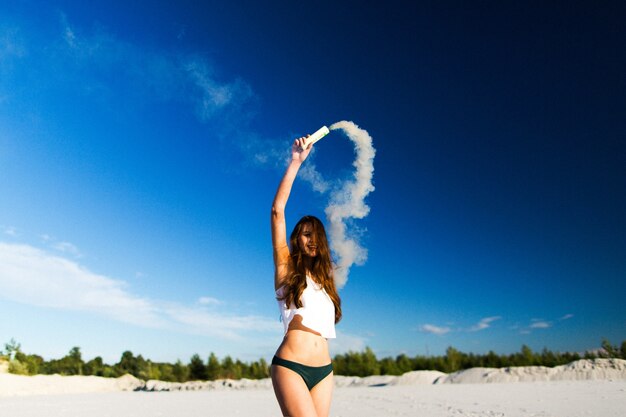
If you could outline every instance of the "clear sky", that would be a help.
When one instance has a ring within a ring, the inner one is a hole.
[[[84,357],[116,362],[125,349],[157,361],[188,360],[193,353],[250,359],[270,358],[283,336],[274,294],[269,222],[270,204],[284,168],[285,154],[294,138],[342,120],[352,121],[371,134],[376,152],[369,216],[349,224],[369,255],[365,264],[353,267],[341,293],[344,315],[332,346],[333,354],[370,346],[379,356],[443,354],[448,345],[467,352],[515,352],[525,343],[535,350],[581,351],[598,347],[603,337],[617,343],[626,338],[626,34],[626,6],[617,2],[580,6],[575,2],[373,2],[11,1],[0,6],[0,343],[15,338],[26,352],[59,358],[78,345]],[[353,175],[354,148],[346,136],[336,130],[317,144],[310,161],[333,188]],[[287,208],[288,229],[305,213],[323,217],[331,192],[321,193],[299,178]]]

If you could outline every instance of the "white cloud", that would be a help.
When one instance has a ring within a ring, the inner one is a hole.
[[[420,331],[433,334],[439,335],[443,335],[451,331],[451,328],[447,327],[441,327],[430,324],[425,324],[419,327]]]
[[[567,314],[552,321],[547,320],[539,318],[534,318],[530,320],[530,324],[520,329],[520,334],[530,334],[533,330],[540,329],[548,329],[552,327],[559,322],[570,319],[575,316],[572,314]]]
[[[76,246],[71,243],[67,242],[56,242],[51,246],[55,249],[61,252],[68,253],[76,257],[80,257],[82,255],[81,254],[79,250]]]
[[[233,99],[234,95],[233,86],[218,84],[212,76],[207,64],[201,60],[192,60],[185,65],[185,69],[189,74],[190,78],[199,89],[202,94],[201,107],[201,114],[203,118],[210,116],[213,111],[230,103]]]
[[[126,291],[124,282],[112,279],[92,272],[74,262],[50,254],[45,251],[27,245],[0,243],[0,286],[2,290],[0,296],[27,304],[68,310],[87,311],[107,316],[125,322],[152,327],[155,323],[160,321],[154,307],[148,300],[134,296]]]
[[[62,23],[64,33],[63,34],[63,38],[67,45],[73,48],[77,47],[76,38],[76,36],[73,29],[72,29],[68,23],[66,15],[62,13],[61,16],[61,25]]]
[[[204,121],[210,119],[219,110],[226,108],[237,109],[252,96],[252,91],[248,84],[239,79],[229,83],[218,81],[206,60],[198,58],[189,58],[184,65],[184,69],[195,87],[196,105],[199,118]]]
[[[199,308],[192,308],[179,305],[172,305],[164,308],[164,312],[175,322],[184,326],[186,331],[190,333],[217,337],[228,340],[236,340],[243,339],[245,334],[252,332],[264,332],[273,333],[280,332],[282,325],[277,320],[253,315],[237,316],[227,316],[222,314],[210,312],[205,309]]]
[[[0,27],[0,63],[4,63],[5,60],[12,57],[19,58],[23,57],[26,53],[26,47],[20,35],[20,31],[16,28],[12,27],[13,28]]]
[[[206,59],[197,55],[188,55],[159,50],[150,50],[120,39],[100,28],[88,34],[82,34],[69,23],[66,16],[61,14],[61,47],[54,52],[69,55],[71,59],[63,60],[63,65],[72,66],[72,72],[81,75],[73,79],[76,85],[87,93],[98,94],[99,99],[107,98],[111,100],[128,100],[130,96],[118,97],[113,96],[115,89],[110,79],[102,74],[116,74],[115,82],[130,82],[133,86],[129,93],[141,95],[142,103],[146,94],[156,95],[159,99],[170,101],[186,102],[196,107],[198,117],[202,122],[210,119],[219,111],[234,111],[240,114],[240,106],[253,96],[252,90],[247,83],[239,79],[228,81],[219,80]]]
[[[5,234],[13,237],[17,237],[18,235],[18,234],[17,230],[13,227],[7,227],[3,230]]]
[[[228,315],[217,312],[210,312],[204,307],[190,307],[173,302],[153,300],[133,294],[124,281],[113,279],[90,271],[83,266],[75,262],[28,245],[0,242],[0,297],[25,304],[64,310],[86,312],[104,316],[114,320],[144,327],[165,329],[192,334],[207,335],[230,340],[243,339],[249,332],[262,332],[275,333],[280,332],[281,326],[278,320],[252,315]]]
[[[478,331],[486,329],[490,327],[491,323],[497,320],[501,319],[501,317],[499,316],[494,316],[490,317],[484,318],[483,319],[479,321],[480,322],[473,326],[468,330],[473,332]]]
[[[552,327],[552,324],[549,322],[541,320],[535,320],[529,325],[530,329],[544,329]]]
[[[70,254],[78,258],[83,256],[78,248],[78,247],[71,243],[66,241],[60,241],[53,237],[47,234],[43,234],[39,236],[43,243],[51,248],[64,253]]]
[[[198,299],[198,303],[202,304],[203,305],[219,305],[223,303],[219,300],[215,298],[211,297],[203,296]]]

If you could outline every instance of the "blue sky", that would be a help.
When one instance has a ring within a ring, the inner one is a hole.
[[[535,349],[581,351],[597,347],[603,337],[616,343],[626,338],[626,174],[626,103],[624,5],[585,7],[570,3],[504,5],[493,1],[472,5],[448,2],[366,4],[355,2],[296,4],[292,2],[176,2],[137,2],[17,1],[0,6],[0,312],[0,341],[19,340],[24,350],[49,358],[64,356],[72,346],[80,346],[86,359],[98,355],[114,363],[127,348],[154,360],[187,360],[194,352],[251,360],[272,355],[282,336],[273,294],[269,210],[292,139],[344,119],[354,122],[370,134],[375,148],[373,192],[366,197],[370,215],[350,223],[350,230],[369,254],[366,263],[353,267],[341,293],[344,311],[332,353],[372,347],[378,355],[442,354],[448,345],[464,351],[510,353],[526,344]],[[353,177],[354,148],[346,136],[335,130],[319,144],[309,161],[333,188]],[[301,178],[296,182],[287,210],[288,229],[304,213],[323,217],[331,192],[319,193]]]

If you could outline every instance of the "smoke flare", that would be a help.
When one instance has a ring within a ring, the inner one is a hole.
[[[352,179],[347,180],[337,189],[332,192],[328,205],[324,211],[329,222],[329,233],[331,248],[336,258],[335,282],[338,288],[342,288],[346,284],[350,268],[353,264],[362,265],[367,259],[367,249],[361,246],[354,234],[350,235],[347,224],[352,219],[361,219],[367,216],[370,210],[369,206],[365,203],[365,197],[375,189],[372,183],[374,169],[373,162],[376,151],[372,144],[372,139],[368,132],[349,121],[340,121],[330,126],[330,130],[341,129],[355,145],[356,158],[353,163],[355,171]]]

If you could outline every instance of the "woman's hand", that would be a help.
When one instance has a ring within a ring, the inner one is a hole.
[[[304,137],[302,137],[295,140],[292,146],[292,160],[302,163],[308,156],[311,150],[313,145],[311,143],[305,150],[304,147],[305,139],[311,135],[307,135]]]

